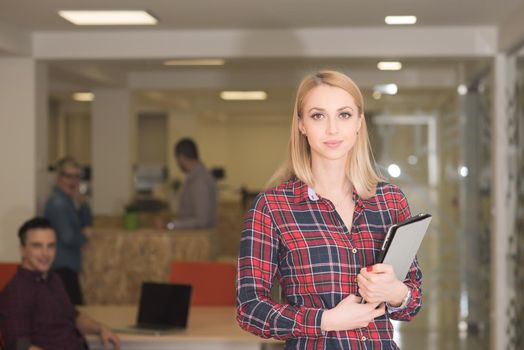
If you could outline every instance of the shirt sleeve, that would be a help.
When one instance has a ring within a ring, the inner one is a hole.
[[[79,210],[79,215],[81,223],[82,228],[86,227],[93,226],[93,218],[91,210],[89,204],[86,202],[84,202],[80,205]]]
[[[419,312],[422,305],[421,294],[422,272],[419,266],[417,257],[416,256],[403,283],[410,289],[411,294],[407,301],[404,308],[398,308],[388,307],[388,311],[390,318],[395,320],[410,321]],[[397,205],[397,222],[403,221],[411,216],[408,202],[403,192],[399,189],[395,196],[395,200]]]
[[[210,219],[215,215],[216,205],[213,201],[217,200],[211,196],[212,188],[209,187],[213,185],[204,177],[197,177],[191,185],[190,191],[190,195],[194,204],[194,212],[192,216],[187,218],[176,219],[171,222],[171,227],[174,229],[204,228],[209,226]]]
[[[254,207],[248,212],[244,224],[240,246],[237,280],[237,320],[241,328],[263,338],[271,337],[276,339],[285,340],[290,338],[303,336],[314,337],[323,335],[320,327],[323,309],[309,308],[276,303],[271,298],[271,287],[278,268],[278,260],[279,240],[278,233],[268,212],[265,197],[261,193],[254,202]]]
[[[33,302],[27,298],[29,291],[17,290],[13,288],[7,288],[0,294],[0,330],[7,350],[24,349],[30,346],[32,329]]]
[[[77,232],[69,220],[69,215],[76,215],[76,213],[69,214],[70,209],[61,201],[56,200],[52,200],[47,204],[45,211],[45,216],[52,224],[57,234],[57,238],[68,247],[81,247],[87,240],[85,236],[79,232]]]

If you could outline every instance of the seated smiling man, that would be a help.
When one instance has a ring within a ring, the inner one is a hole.
[[[20,250],[22,258],[22,263],[17,272],[4,289],[0,295],[0,331],[7,350],[29,349],[34,350],[42,349],[49,350],[74,350],[87,348],[83,336],[89,334],[98,334],[106,347],[112,343],[114,349],[120,349],[120,340],[110,329],[87,316],[77,312],[71,303],[60,277],[49,269],[55,257],[56,235],[54,230],[49,221],[43,218],[33,218],[22,225],[19,230]]]

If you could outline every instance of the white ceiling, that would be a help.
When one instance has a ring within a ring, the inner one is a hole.
[[[57,10],[104,9],[146,9],[159,19],[159,26],[138,28],[147,31],[170,30],[254,29],[344,27],[386,27],[383,20],[386,15],[416,15],[418,19],[417,27],[442,26],[499,26],[524,4],[522,0],[291,0],[103,0],[0,0],[0,22],[28,32],[71,31],[95,32],[112,30],[112,27],[76,27],[57,15]],[[490,60],[465,58],[405,59],[401,57],[404,67],[401,73],[377,72],[376,64],[380,57],[354,59],[302,59],[298,58],[272,59],[230,59],[224,67],[202,68],[163,67],[160,60],[71,60],[50,62],[50,85],[56,97],[64,99],[69,94],[59,92],[102,87],[115,87],[128,85],[130,73],[152,72],[170,74],[183,71],[200,75],[219,73],[228,77],[242,77],[243,79],[231,79],[231,87],[270,90],[269,102],[235,105],[217,100],[218,87],[199,87],[138,91],[138,101],[168,108],[193,108],[204,105],[207,110],[215,110],[214,116],[233,115],[247,113],[259,115],[285,106],[289,109],[293,89],[303,71],[329,67],[353,73],[368,86],[376,81],[391,82],[396,79],[408,82],[410,87],[400,86],[401,94],[394,100],[388,98],[387,103],[419,103],[427,108],[433,108],[454,91],[454,87],[430,78],[452,74],[456,81],[471,80],[489,67]],[[441,92],[443,97],[437,100],[431,97]],[[118,30],[135,29],[139,27],[118,27]],[[427,90],[426,99],[420,94]]]
[[[144,9],[149,11],[159,19],[160,23],[150,30],[163,29],[208,29],[229,28],[258,29],[320,27],[373,26],[383,26],[385,15],[416,15],[420,26],[479,25],[497,25],[503,22],[522,4],[522,0],[344,0],[152,0],[145,1],[132,0],[1,0],[0,4],[0,21],[32,31],[85,30],[74,26],[57,15],[57,10],[104,9]]]

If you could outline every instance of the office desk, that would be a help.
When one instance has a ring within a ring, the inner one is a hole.
[[[151,335],[119,333],[122,344],[122,349],[145,350],[167,349],[174,350],[188,349],[193,350],[209,350],[213,349],[230,350],[250,350],[271,348],[275,347],[282,348],[282,343],[271,339],[262,339],[242,330],[238,325],[235,319],[235,307],[213,307],[193,306],[190,312],[188,328],[173,334],[155,336]],[[79,310],[113,328],[124,327],[133,324],[136,319],[137,308],[133,306],[83,306]],[[88,340],[91,350],[104,349],[98,337],[89,335]]]
[[[211,230],[182,230],[172,231],[148,229],[140,229],[132,231],[126,231],[122,229],[95,228],[95,234],[84,247],[83,254],[83,270],[80,277],[86,305],[122,305],[137,304],[142,282],[147,281],[165,282],[169,280],[171,261],[176,260],[201,260],[206,261],[210,259],[211,245]]]

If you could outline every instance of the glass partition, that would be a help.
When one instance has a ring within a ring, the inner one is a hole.
[[[522,268],[524,265],[524,47],[517,56],[516,103],[515,107],[516,111],[516,120],[517,166],[517,209],[514,247],[515,249],[511,257],[514,261],[512,274],[514,277],[515,298],[509,303],[514,307],[511,313],[510,324],[514,326],[512,345],[514,349],[520,349],[524,348],[524,334],[522,331],[524,328],[524,269]]]

